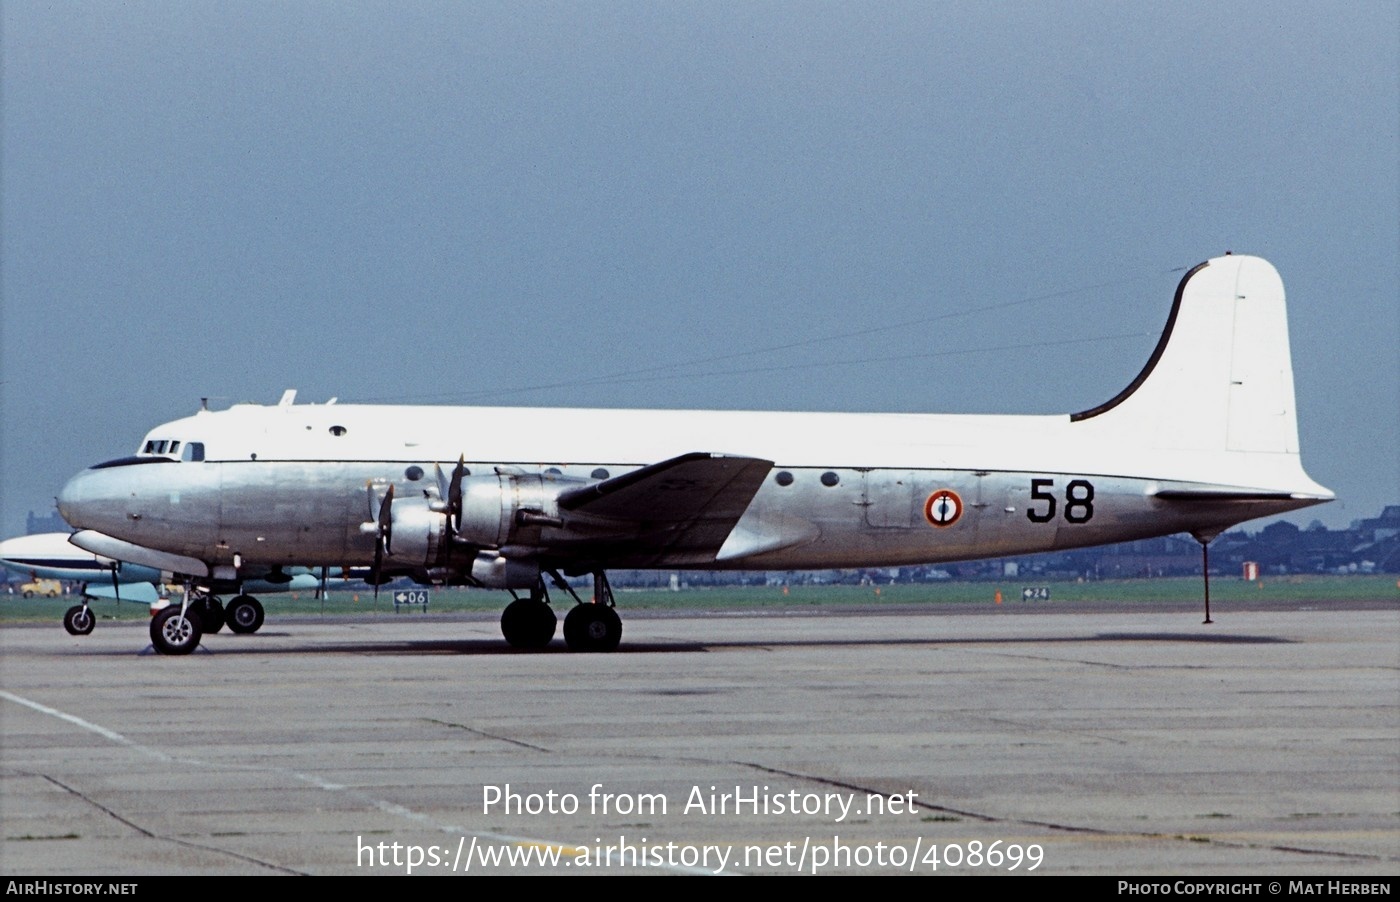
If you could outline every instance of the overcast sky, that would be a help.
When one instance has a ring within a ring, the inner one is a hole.
[[[12,536],[83,466],[131,453],[148,428],[209,403],[275,402],[286,387],[313,401],[1032,413],[1075,412],[1110,398],[1137,374],[1157,340],[1182,269],[1228,250],[1268,257],[1286,282],[1305,467],[1340,500],[1293,516],[1341,527],[1400,499],[1400,6],[1385,2],[1252,3],[304,2],[3,2],[3,16],[0,526]]]

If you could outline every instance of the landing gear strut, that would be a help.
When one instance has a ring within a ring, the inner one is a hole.
[[[1211,542],[1218,535],[1218,531],[1206,531],[1192,532],[1193,536],[1202,547],[1202,567],[1205,617],[1202,624],[1213,624],[1210,614],[1209,578],[1209,558],[1208,547]]]
[[[1209,605],[1210,601],[1209,590],[1209,567],[1208,542],[1201,542],[1203,563],[1202,565],[1203,577],[1205,616],[1203,624],[1209,624],[1213,623],[1211,618]]]

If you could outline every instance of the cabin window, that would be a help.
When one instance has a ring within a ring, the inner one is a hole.
[[[838,474],[832,471],[826,471],[820,478],[822,484],[828,487],[835,487],[840,481]]]
[[[561,469],[557,467],[550,467],[543,471],[544,475],[553,477],[557,477],[562,475]]]
[[[592,471],[591,476],[592,478],[600,480],[605,480],[609,478],[610,474],[608,470],[603,468],[598,468]]]
[[[329,428],[329,431],[332,435],[337,437],[345,435],[348,430],[343,426],[339,425],[335,425]]]
[[[424,476],[424,470],[420,467],[416,465],[411,465],[405,471],[405,477],[410,481],[418,481]]]
[[[793,475],[787,471],[781,471],[776,474],[775,480],[779,486],[788,486],[792,484],[794,480]]]

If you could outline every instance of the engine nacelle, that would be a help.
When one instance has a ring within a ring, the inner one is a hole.
[[[405,498],[392,501],[392,517],[389,561],[395,565],[432,566],[440,561],[447,544],[447,518],[445,514],[431,510],[427,498]]]
[[[541,527],[549,526],[562,527],[558,514],[557,495],[564,490],[584,481],[537,475],[500,473],[492,476],[469,477],[463,481],[461,523],[456,535],[460,541],[486,548],[497,548],[512,544],[531,544],[538,539]]]

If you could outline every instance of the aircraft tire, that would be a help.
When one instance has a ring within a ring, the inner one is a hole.
[[[605,604],[577,604],[566,616],[564,626],[565,641],[571,652],[609,652],[615,650],[619,644],[622,631],[622,623],[614,609]]]
[[[205,633],[212,634],[217,633],[224,627],[226,620],[226,613],[220,601],[212,595],[204,598],[197,606],[198,614]]]
[[[556,632],[558,618],[550,607],[541,601],[521,598],[514,601],[504,609],[501,619],[501,629],[506,640],[513,648],[543,648],[549,644]]]
[[[243,634],[250,634],[256,632],[263,624],[265,615],[263,607],[257,599],[248,595],[240,595],[232,599],[224,610],[226,623],[234,633]]]
[[[95,624],[95,618],[91,610],[82,605],[76,605],[67,610],[63,619],[64,627],[70,635],[87,635],[93,631]]]
[[[179,605],[171,605],[157,613],[151,622],[150,629],[152,644],[159,653],[170,655],[181,655],[190,654],[198,646],[203,632],[198,615],[192,607],[182,618]]]

